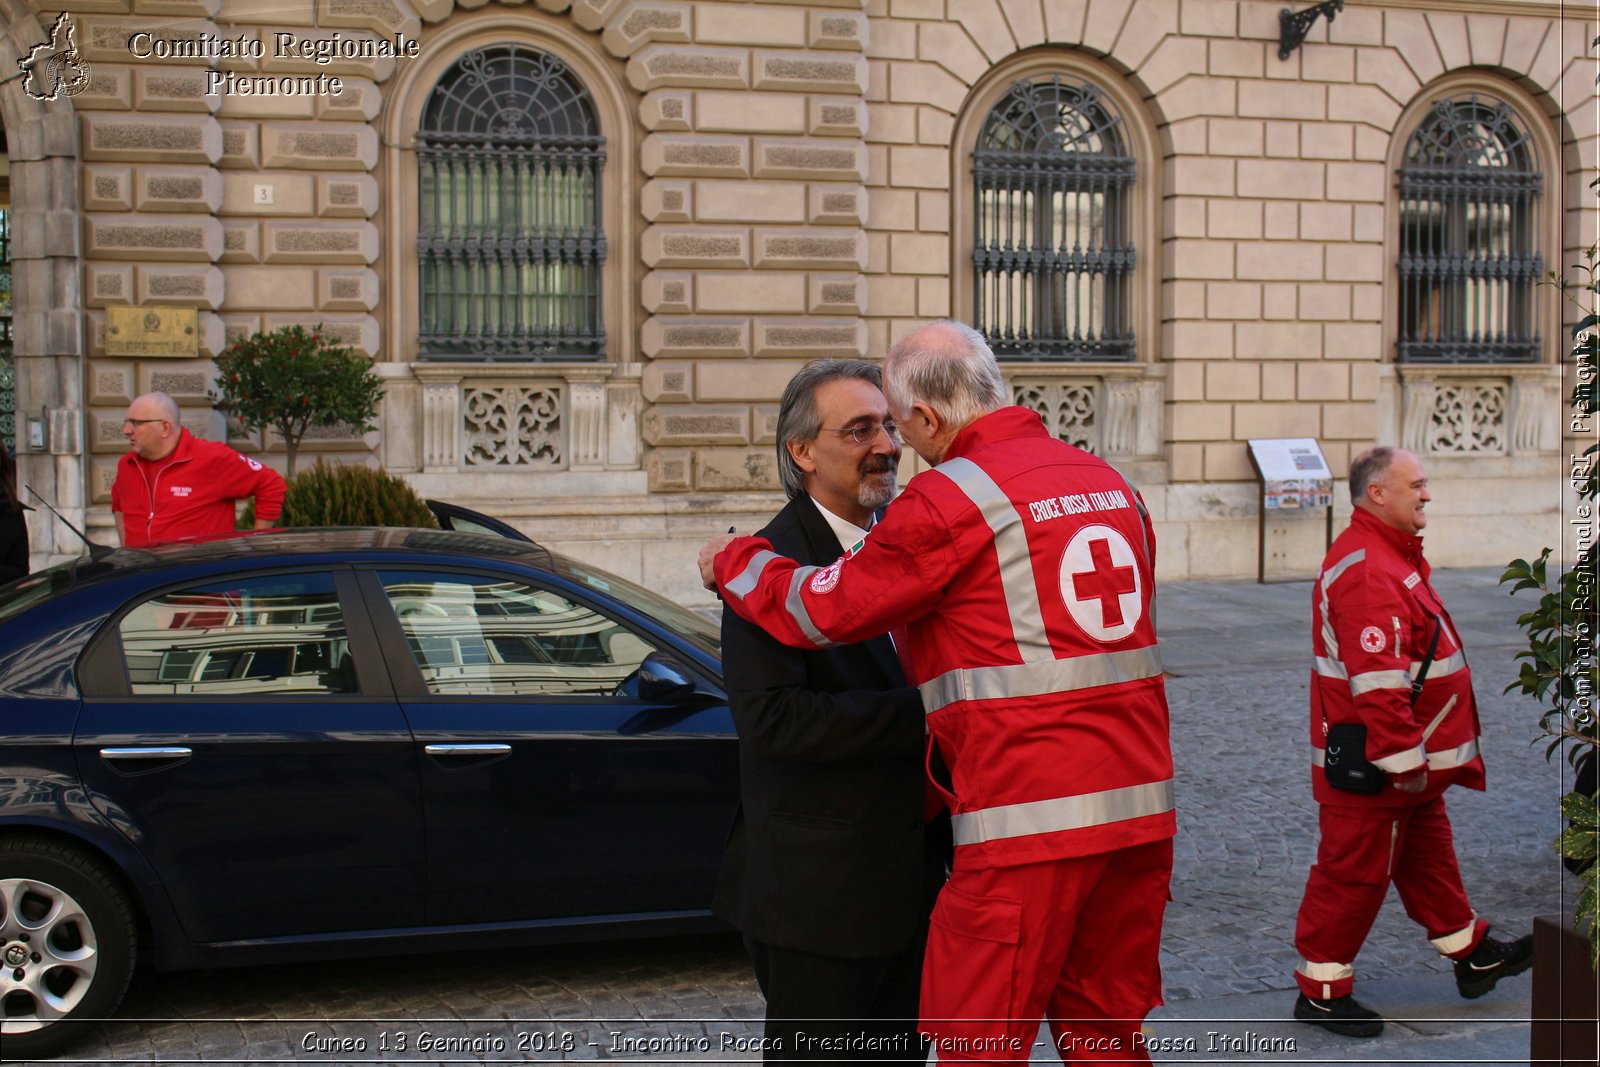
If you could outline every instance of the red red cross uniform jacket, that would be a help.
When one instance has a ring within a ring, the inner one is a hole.
[[[1175,832],[1168,713],[1153,622],[1153,532],[1140,498],[1106,462],[1051,437],[1036,413],[1014,406],[984,416],[959,432],[939,466],[912,479],[858,551],[825,568],[803,566],[774,554],[761,539],[738,539],[716,558],[716,576],[729,607],[793,647],[814,648],[853,643],[903,625],[908,672],[921,693],[928,724],[950,769],[957,866],[998,867],[1091,855],[1170,838]]]
[[[280,515],[286,482],[277,472],[223,444],[195,438],[185,428],[169,463],[160,468],[152,480],[134,453],[129,452],[120,459],[112,491],[112,510],[124,514],[124,546],[134,547],[192,536],[232,532],[236,527],[234,500],[254,496],[257,519],[271,521]]]
[[[1429,583],[1431,568],[1423,557],[1421,538],[1393,529],[1364,510],[1355,509],[1350,527],[1332,544],[1313,591],[1313,670],[1310,719],[1314,794],[1319,803],[1348,807],[1410,807],[1436,796],[1453,783],[1482,790],[1486,779],[1479,749],[1480,726],[1468,667],[1458,634],[1441,600]],[[1367,726],[1367,759],[1392,776],[1429,770],[1426,792],[1412,795],[1393,788],[1368,796],[1331,789],[1323,773],[1326,725],[1357,721]],[[1411,686],[1438,625],[1439,640],[1421,692],[1413,707]]]

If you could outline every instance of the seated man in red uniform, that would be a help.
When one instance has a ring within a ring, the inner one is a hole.
[[[200,535],[232,532],[236,527],[235,500],[255,497],[256,529],[270,527],[280,515],[286,482],[277,472],[221,443],[197,439],[180,425],[177,402],[163,392],[142,394],[130,404],[122,429],[132,448],[119,462],[112,492],[112,509],[123,546],[135,547]]]
[[[1485,781],[1471,673],[1455,626],[1431,582],[1420,535],[1427,521],[1428,480],[1418,457],[1404,450],[1380,446],[1354,457],[1350,472],[1352,524],[1331,546],[1313,589],[1312,626],[1314,659],[1310,715],[1313,793],[1320,806],[1320,842],[1299,912],[1295,942],[1302,957],[1295,976],[1300,989],[1293,1017],[1348,1036],[1375,1036],[1383,1030],[1380,1016],[1353,999],[1353,962],[1393,882],[1407,914],[1424,927],[1435,949],[1452,961],[1460,995],[1474,999],[1532,965],[1532,935],[1508,942],[1488,936],[1488,926],[1471,908],[1461,879],[1443,793],[1453,783],[1482,791]],[[1352,759],[1369,792],[1353,792],[1340,764]]]
[[[1037,413],[1013,405],[994,356],[980,334],[947,321],[918,328],[893,346],[882,373],[889,408],[906,442],[934,467],[912,479],[859,548],[827,566],[799,564],[762,538],[716,539],[701,551],[702,578],[720,588],[728,608],[794,648],[829,648],[905,626],[898,648],[921,695],[928,731],[947,765],[955,851],[952,874],[934,909],[923,977],[921,1015],[939,1061],[1027,1062],[1043,1015],[1048,1016],[1058,1051],[1067,1062],[1150,1062],[1139,1024],[1161,998],[1158,953],[1176,833],[1168,713],[1153,619],[1154,539],[1151,522],[1136,491],[1106,462],[1052,436]]]

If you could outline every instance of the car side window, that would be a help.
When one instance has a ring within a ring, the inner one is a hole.
[[[166,592],[133,608],[121,621],[118,627],[133,695],[315,695],[359,692],[359,687],[345,623],[331,574],[303,574],[228,581]]]
[[[379,576],[430,693],[441,695],[508,696],[586,696],[618,694],[655,645],[613,619],[559,593],[511,579],[493,576],[446,573],[386,572]]]

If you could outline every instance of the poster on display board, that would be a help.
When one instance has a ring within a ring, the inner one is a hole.
[[[1316,440],[1308,438],[1288,439],[1250,439],[1248,443],[1252,460],[1264,483],[1264,507],[1269,510],[1295,510],[1332,506],[1333,476]]]

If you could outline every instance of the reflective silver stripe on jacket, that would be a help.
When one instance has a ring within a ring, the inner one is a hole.
[[[1429,770],[1440,770],[1463,766],[1478,756],[1480,751],[1479,740],[1475,738],[1454,748],[1439,752],[1430,752],[1427,757]]]
[[[1467,667],[1467,661],[1463,650],[1459,650],[1442,659],[1436,659],[1430,667],[1425,683],[1439,679],[1460,671]],[[1421,661],[1415,661],[1410,664],[1409,672],[1411,677],[1415,678],[1420,671],[1422,666]]]
[[[759,581],[760,575],[767,563],[780,558],[775,552],[763,550],[756,554],[741,573],[725,585],[725,592],[742,599],[755,589]]]
[[[1327,657],[1314,657],[1314,670],[1320,676],[1343,680],[1347,679],[1346,669],[1340,661]]]
[[[1325,571],[1319,577],[1320,590],[1319,613],[1322,623],[1322,634],[1327,655],[1335,661],[1339,660],[1339,644],[1331,620],[1328,591],[1330,586],[1348,569],[1365,559],[1365,549],[1360,549],[1343,558]]]
[[[1442,770],[1466,765],[1479,755],[1480,748],[1477,738],[1443,752],[1427,753],[1426,761],[1430,770]],[[1312,745],[1312,765],[1316,767],[1325,767],[1326,754],[1325,749]],[[1401,755],[1408,757],[1412,756],[1415,749]],[[1412,769],[1421,763],[1413,763],[1407,769]]]
[[[1170,780],[1075,796],[983,809],[952,816],[953,841],[957,846],[1104,825],[1167,812],[1173,810],[1173,786]]]
[[[1352,696],[1360,696],[1366,693],[1381,689],[1397,689],[1410,691],[1412,680],[1412,676],[1407,670],[1395,669],[1365,672],[1350,678],[1349,685]]]
[[[815,566],[803,566],[797,568],[792,577],[785,605],[785,609],[805,637],[819,647],[834,647],[838,644],[824,636],[811,620],[805,606],[801,593],[805,585],[813,575],[825,568]]]
[[[1086,655],[1046,662],[971,668],[956,668],[919,686],[926,714],[930,714],[958,701],[1018,698],[1110,685],[1159,676],[1162,669],[1159,647],[1152,645],[1144,648]]]
[[[958,457],[934,468],[947,477],[977,508],[991,530],[998,559],[1000,583],[1019,657],[1024,663],[1053,659],[1055,655],[1047,634],[1039,601],[1027,536],[1015,506],[986,472],[970,460]]]

